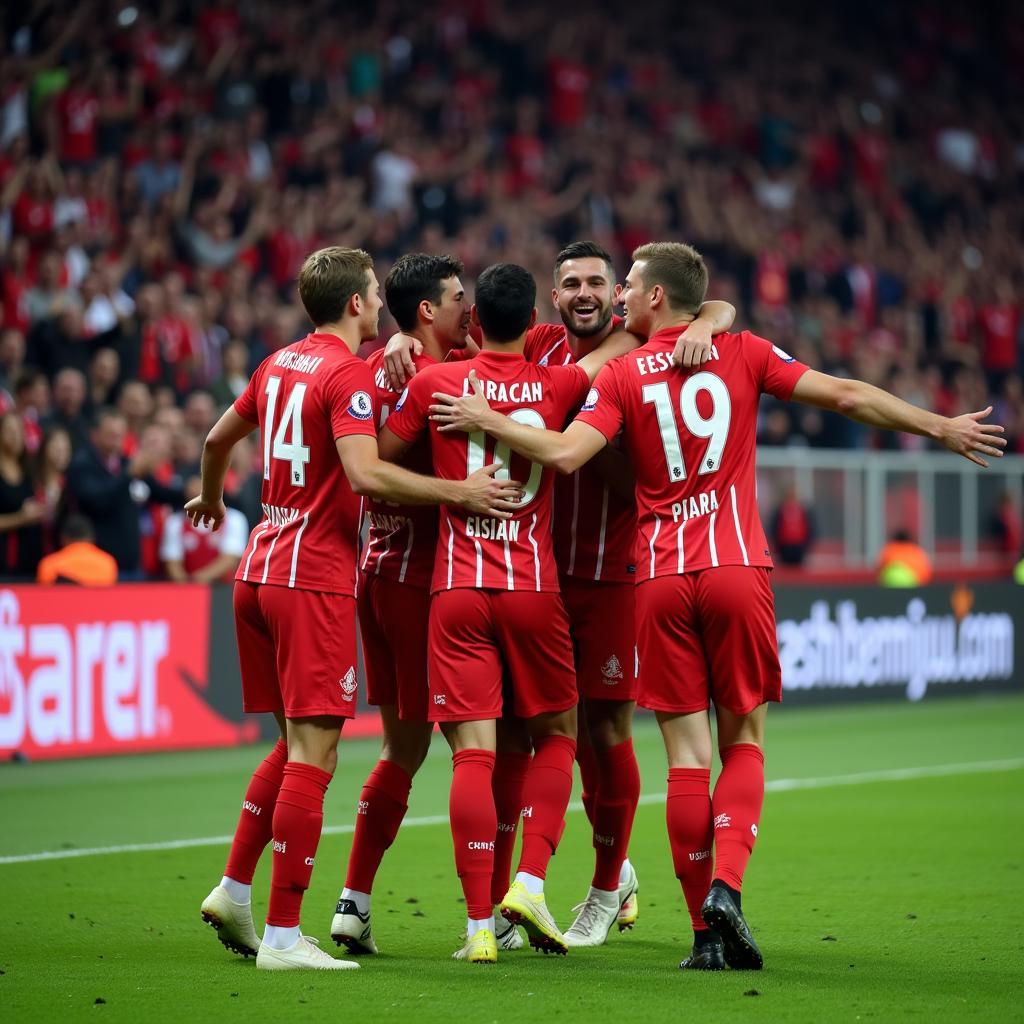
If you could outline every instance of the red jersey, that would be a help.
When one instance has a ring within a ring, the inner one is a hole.
[[[434,506],[406,506],[369,499],[368,504],[369,534],[362,561],[362,569],[367,572],[424,589],[429,588],[433,572],[438,533],[438,509]],[[377,349],[367,358],[366,363],[373,376],[377,430],[388,420],[401,396],[391,388],[383,367],[384,349]],[[429,439],[424,436],[419,439],[401,463],[412,471],[428,475],[433,472]],[[426,353],[413,358],[418,372],[438,363]]]
[[[635,473],[639,531],[636,555],[639,580],[725,565],[772,566],[770,552],[757,511],[755,470],[757,405],[762,392],[787,400],[807,367],[767,341],[748,332],[716,335],[710,360],[698,370],[681,371],[669,361],[680,330],[673,327],[654,334],[647,344],[603,367],[577,419],[599,430],[609,441],[622,430]]]
[[[525,460],[483,433],[440,433],[428,417],[433,392],[468,393],[468,372],[475,368],[492,407],[516,420],[539,428],[560,429],[568,414],[578,406],[588,389],[588,377],[578,366],[544,367],[528,363],[520,353],[485,350],[471,360],[435,366],[415,376],[387,423],[398,438],[413,443],[429,425],[434,473],[444,479],[462,479],[498,458],[504,463],[499,475],[523,481],[526,495],[509,521],[475,514],[456,507],[442,508],[431,592],[461,588],[546,591],[558,592],[559,588],[551,540],[551,497],[553,472]]]
[[[262,363],[233,407],[246,420],[259,423],[263,440],[262,504],[265,518],[253,529],[235,580],[351,595],[357,591],[356,563],[363,504],[346,479],[334,440],[357,434],[376,438],[373,402],[373,378],[366,364],[352,355],[342,340],[332,335],[314,333],[272,354]]]

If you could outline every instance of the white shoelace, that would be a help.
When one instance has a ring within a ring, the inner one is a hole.
[[[574,933],[585,934],[601,925],[603,915],[609,911],[595,898],[589,898],[571,909],[573,913],[578,915],[570,929]]]

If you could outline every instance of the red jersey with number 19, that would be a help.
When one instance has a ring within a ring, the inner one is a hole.
[[[655,333],[646,345],[609,363],[601,370],[577,420],[596,428],[610,441],[622,429],[635,474],[638,508],[637,581],[724,565],[773,566],[757,508],[755,471],[757,406],[761,392],[787,400],[807,367],[767,341],[748,332],[716,335],[710,360],[698,370],[683,371],[672,366],[670,357],[680,331],[677,326]]]
[[[551,540],[551,496],[553,472],[525,460],[483,433],[439,432],[428,416],[433,392],[463,394],[469,391],[468,373],[475,368],[491,407],[518,421],[541,428],[559,430],[567,415],[581,403],[589,388],[587,374],[577,366],[542,367],[527,362],[520,353],[485,350],[469,361],[434,366],[416,374],[386,425],[399,437],[411,444],[429,425],[435,475],[445,479],[463,479],[498,458],[504,463],[499,475],[524,482],[525,495],[511,520],[475,515],[455,506],[442,508],[432,592],[464,587],[506,590],[559,591]]]
[[[242,418],[260,425],[263,443],[262,505],[265,518],[254,528],[236,574],[236,580],[354,596],[357,588],[356,560],[363,502],[350,488],[334,441],[347,435],[375,436],[373,378],[365,362],[353,356],[343,341],[334,335],[313,333],[271,355],[260,366],[233,407]]]

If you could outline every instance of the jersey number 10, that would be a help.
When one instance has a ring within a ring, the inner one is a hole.
[[[468,436],[467,461],[467,477],[485,466],[486,452],[486,434],[482,431],[473,431]],[[529,478],[524,487],[524,495],[517,508],[521,509],[534,500],[538,492],[542,476],[543,466],[531,462]],[[521,408],[509,413],[509,418],[515,422],[540,429],[547,429],[543,417],[533,408]],[[510,467],[511,451],[508,445],[500,442],[495,446],[494,459],[502,461],[502,467],[495,472],[495,478],[501,480],[510,479]]]

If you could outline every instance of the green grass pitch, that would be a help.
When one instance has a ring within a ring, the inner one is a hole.
[[[264,974],[223,949],[199,919],[198,905],[222,872],[226,845],[249,773],[262,753],[253,749],[0,767],[0,1016],[4,1021],[95,1020],[141,1021],[298,1020],[523,1022],[528,1021],[1003,1021],[1021,1018],[1024,780],[1024,696],[779,711],[769,716],[767,771],[770,788],[743,901],[766,958],[763,973],[686,974],[676,968],[690,946],[690,931],[664,832],[665,769],[659,735],[650,720],[638,722],[636,743],[645,787],[630,853],[640,878],[640,918],[633,933],[613,934],[605,947],[554,959],[525,950],[503,954],[495,967],[452,962],[464,920],[448,828],[429,819],[445,814],[451,762],[439,737],[413,789],[410,819],[385,861],[374,891],[374,928],[383,955],[364,960],[362,971],[336,974]],[[302,918],[306,932],[326,938],[348,851],[355,799],[378,750],[375,742],[343,744],[338,775],[327,797],[326,826]],[[575,809],[549,876],[548,901],[564,928],[589,882],[592,858],[585,816]],[[161,844],[184,839],[207,840],[198,845],[54,859],[12,860],[29,854],[128,844]],[[266,908],[267,863],[255,882],[257,919]]]

